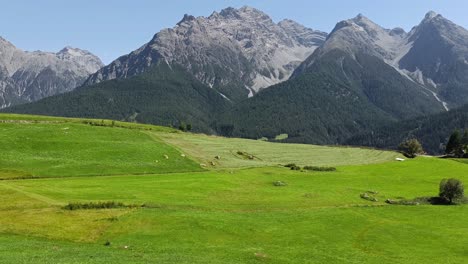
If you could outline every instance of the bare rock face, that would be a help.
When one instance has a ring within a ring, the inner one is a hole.
[[[156,63],[165,62],[171,65],[180,65],[202,82],[217,90],[231,101],[246,98],[271,85],[287,80],[298,65],[310,55],[319,46],[324,42],[327,34],[307,28],[291,20],[284,20],[277,24],[266,14],[256,9],[249,7],[243,7],[239,9],[227,8],[219,12],[215,12],[208,17],[194,17],[187,14],[173,29],[165,29],[156,34],[151,41],[135,51],[116,60],[93,75],[86,81],[87,85],[117,78],[125,78],[142,73]]]
[[[100,69],[103,65],[99,58],[88,52],[75,48],[67,47],[57,53],[43,52],[39,51],[31,52],[26,52],[19,49],[9,42],[0,37],[0,107],[2,108],[19,103],[35,101],[45,97],[69,91],[82,84],[90,75]]]

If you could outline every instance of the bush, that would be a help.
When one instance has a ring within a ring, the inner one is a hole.
[[[361,194],[360,193],[360,197],[363,199],[374,202],[378,202],[378,199],[370,195],[368,195],[370,194],[366,192]]]
[[[280,181],[277,181],[273,182],[273,185],[277,187],[282,187],[287,186],[287,183]]]
[[[108,201],[105,202],[98,202],[82,203],[76,202],[78,203],[70,203],[63,207],[63,209],[70,210],[76,210],[101,209],[122,208],[126,207],[128,208],[135,207],[139,207],[135,205],[126,205],[120,202]]]
[[[460,199],[464,197],[464,188],[463,184],[460,180],[452,178],[453,179],[444,179],[440,182],[439,191],[439,197],[446,199],[451,205],[454,199]]]
[[[301,167],[296,165],[295,163],[290,163],[283,166],[289,168],[292,170],[301,170]]]
[[[336,168],[334,167],[327,167],[311,166],[306,166],[305,165],[304,170],[317,171],[336,171]]]
[[[395,200],[387,199],[385,202],[389,204],[400,205],[404,205],[413,206],[420,205],[420,202],[411,200]]]
[[[293,166],[289,168],[292,170],[296,170],[297,171],[301,170],[301,167],[299,166]]]
[[[411,158],[415,158],[418,154],[422,154],[425,152],[424,151],[421,144],[420,143],[417,139],[408,139],[410,140],[406,140],[399,145],[399,149],[406,157]]]

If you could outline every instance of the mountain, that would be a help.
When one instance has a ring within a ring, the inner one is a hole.
[[[253,95],[262,89],[288,79],[296,67],[324,42],[327,34],[307,28],[291,20],[284,20],[275,24],[268,15],[256,9],[249,7],[243,7],[239,9],[227,8],[219,12],[215,12],[208,17],[194,17],[187,14],[174,28],[161,30],[149,42],[133,52],[118,59],[91,76],[84,84],[91,85],[107,80],[127,78],[143,73],[162,60],[170,65],[176,64],[181,66],[203,83],[213,88],[231,101],[238,101]]]
[[[0,106],[1,108],[23,102],[29,102],[38,100],[53,95],[69,91],[84,83],[90,74],[95,72],[103,66],[99,58],[88,52],[76,48],[66,47],[57,53],[43,52],[39,51],[31,52],[22,51],[6,40],[0,37]]]
[[[233,125],[234,129],[233,135],[252,138],[266,137],[273,138],[277,135],[285,133],[289,135],[288,141],[327,144],[342,143],[347,137],[387,122],[392,122],[440,112],[445,110],[444,104],[435,92],[413,79],[399,68],[395,62],[402,55],[408,34],[400,29],[387,30],[381,27],[361,14],[354,18],[339,22],[327,38],[324,44],[320,47],[296,69],[291,79],[259,93],[257,96],[234,106],[233,110],[224,115],[221,123]]]
[[[453,108],[468,103],[468,31],[440,15],[433,12],[429,12],[421,23],[421,24],[411,30],[405,40],[405,49],[406,53],[402,53],[398,62],[399,68],[406,72],[420,83],[437,93],[441,100],[446,101],[449,108]]]
[[[295,72],[300,73],[317,59],[330,50],[338,48],[352,54],[358,52],[366,53],[379,58],[389,65],[393,67],[404,76],[418,84],[437,99],[447,110],[468,103],[468,31],[440,15],[432,11],[427,14],[420,24],[407,33],[398,28],[392,30],[384,29],[374,23],[362,15],[358,15],[355,19],[340,22],[330,35],[334,38],[329,38],[323,48],[312,56]],[[341,36],[337,37],[335,32],[342,32]]]
[[[210,127],[212,122],[217,119],[217,115],[229,107],[230,103],[217,92],[199,81],[180,66],[169,65],[162,61],[155,65],[144,73],[124,79],[117,79],[103,82],[95,85],[79,87],[70,92],[46,98],[34,103],[15,106],[3,110],[4,112],[25,113],[33,113],[43,115],[49,115],[75,117],[105,118],[133,122],[158,124],[177,127],[183,123],[192,125],[196,132],[215,133]]]
[[[342,143],[349,145],[370,146],[380,148],[393,149],[397,149],[398,145],[406,139],[415,138],[419,140],[423,146],[424,150],[430,154],[443,154],[449,137],[454,130],[459,129],[461,130],[468,129],[468,104],[462,107],[454,109],[450,111],[403,121],[386,124],[367,132],[355,135]]]

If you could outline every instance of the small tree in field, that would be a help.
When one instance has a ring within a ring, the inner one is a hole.
[[[425,152],[424,151],[421,144],[420,143],[417,139],[408,139],[410,140],[406,140],[399,145],[399,150],[406,156],[410,158],[415,158],[417,154],[422,154]]]
[[[446,199],[449,203],[452,203],[454,199],[458,199],[463,198],[464,194],[464,188],[463,184],[460,180],[451,178],[453,179],[443,179],[440,183],[439,197]]]

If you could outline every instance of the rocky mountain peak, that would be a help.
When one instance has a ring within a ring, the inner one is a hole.
[[[207,18],[220,18],[229,20],[252,21],[262,22],[273,23],[272,19],[268,15],[261,11],[255,8],[248,6],[244,6],[238,9],[231,7],[226,8],[222,10],[218,13],[213,13],[213,15]]]
[[[0,108],[8,106],[13,103],[34,101],[42,98],[48,96],[69,91],[82,84],[89,75],[100,69],[103,65],[99,58],[87,51],[71,47],[67,47],[56,53],[39,51],[29,52],[16,48],[13,44],[2,38],[0,41],[0,74],[5,80],[0,83]],[[4,95],[9,93],[9,97]]]
[[[371,21],[368,18],[361,13],[360,12],[357,16],[350,20],[356,21],[354,22],[365,21]]]
[[[352,55],[356,53],[366,53],[386,60],[390,60],[395,57],[403,37],[406,35],[402,29],[389,30],[382,27],[363,15],[361,13],[355,17],[338,23],[330,34],[318,53],[314,54],[316,56],[320,56],[332,50],[337,49],[344,51]],[[310,65],[315,59],[315,58],[308,60]]]
[[[218,14],[223,17],[233,19],[240,19],[248,17],[254,18],[252,17],[269,17],[268,15],[261,11],[255,8],[248,6],[244,6],[238,9],[231,7],[226,8],[222,10],[218,13],[216,12],[212,14]]]
[[[56,54],[71,54],[77,56],[87,55],[85,54],[87,53],[89,54],[89,52],[85,52],[86,51],[76,48],[74,48],[70,46],[67,46],[65,47]]]
[[[309,47],[314,46],[318,43],[324,42],[327,36],[327,33],[316,30],[310,29],[295,21],[288,19],[284,19],[278,23],[278,26],[282,28],[288,35],[292,37],[296,40],[301,44]]]
[[[438,16],[439,14],[433,11],[428,11],[430,12],[426,13],[424,20],[430,20]]]
[[[200,81],[234,100],[244,98],[274,84],[287,80],[295,68],[313,52],[316,48],[322,44],[328,34],[307,28],[291,20],[285,20],[277,24],[266,14],[259,10],[249,6],[245,6],[238,9],[229,7],[218,12],[214,12],[208,17],[195,17],[187,15],[172,29],[163,30],[156,34],[151,41],[128,55],[121,57],[88,79],[87,84],[92,84],[105,80],[117,78],[125,78],[140,74],[161,61],[182,66]]]
[[[178,22],[177,25],[181,25],[181,24],[195,20],[197,19],[195,17],[191,15],[185,14],[183,18],[182,17],[181,21]]]

